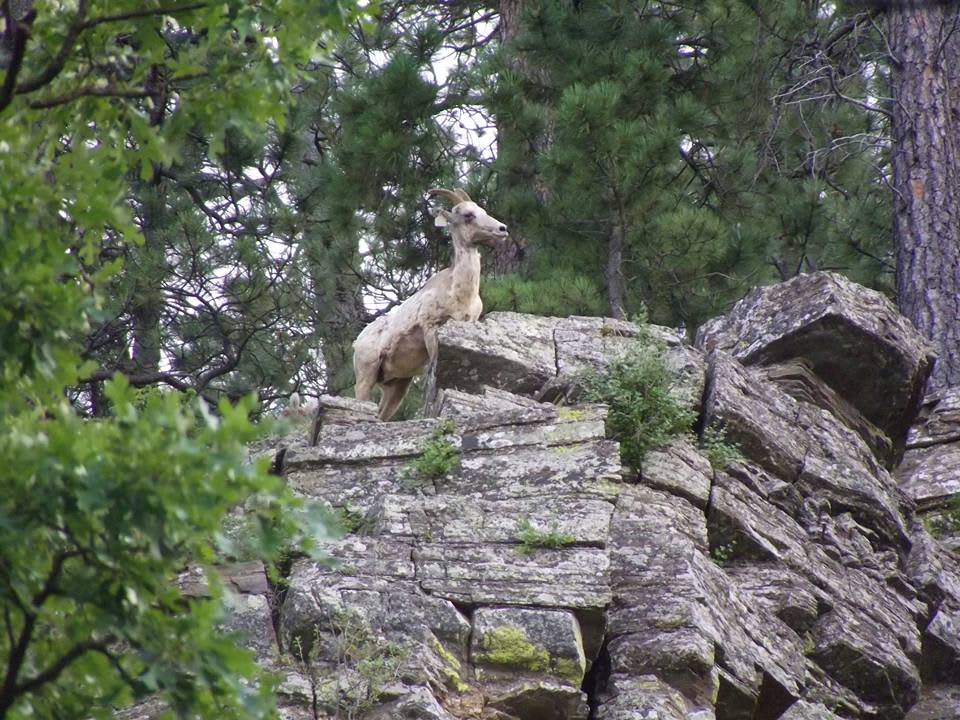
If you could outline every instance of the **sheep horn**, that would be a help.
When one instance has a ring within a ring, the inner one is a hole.
[[[457,193],[448,189],[438,188],[428,190],[427,195],[431,197],[439,195],[446,198],[456,205],[463,201],[463,197]]]
[[[467,202],[471,202],[471,199],[464,189],[458,187],[455,191],[456,194],[460,196],[462,201]]]

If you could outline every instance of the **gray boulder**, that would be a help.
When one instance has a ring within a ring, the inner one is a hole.
[[[882,294],[862,287],[834,273],[820,272],[800,276],[781,284],[752,289],[728,314],[705,323],[697,333],[696,346],[707,351],[723,350],[747,365],[769,365],[802,358],[817,376],[891,439],[896,447],[902,447],[909,427],[922,397],[924,384],[932,366],[933,356],[927,344],[915,329]]]
[[[709,357],[708,381],[703,410],[706,424],[723,428],[729,440],[738,445],[745,457],[774,476],[790,484],[804,497],[828,503],[834,514],[850,510],[858,521],[883,537],[887,543],[896,546],[906,543],[907,530],[898,502],[899,498],[895,482],[874,456],[862,438],[827,411],[798,401],[772,384],[763,382],[760,372],[744,367],[724,352],[714,350]]]
[[[703,390],[704,365],[701,352],[682,344],[680,337],[672,330],[656,326],[641,327],[633,323],[603,318],[547,318],[516,313],[497,312],[488,314],[481,322],[447,322],[439,332],[439,360],[428,376],[426,406],[438,413],[438,397],[442,391],[457,390],[475,393],[485,386],[550,402],[561,400],[576,401],[582,392],[581,378],[584,373],[600,371],[615,357],[628,351],[639,342],[656,343],[664,349],[664,361],[676,378],[672,392],[691,409],[697,406]]]

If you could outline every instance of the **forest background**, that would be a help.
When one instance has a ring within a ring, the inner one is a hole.
[[[354,2],[154,0],[1,0],[0,5],[0,451],[0,548],[0,599],[5,607],[0,642],[0,718],[67,706],[89,714],[161,689],[177,706],[201,712],[232,702],[252,714],[271,704],[266,687],[236,680],[255,671],[248,658],[214,633],[211,610],[184,616],[167,580],[186,558],[207,562],[216,556],[220,520],[232,503],[258,492],[261,553],[275,557],[294,540],[307,552],[318,530],[262,466],[244,464],[241,443],[253,436],[248,417],[278,409],[290,395],[350,394],[350,343],[364,325],[398,304],[450,258],[449,241],[428,220],[424,196],[430,186],[461,187],[511,227],[514,241],[486,259],[485,310],[641,317],[689,330],[726,308],[748,288],[814,270],[834,270],[891,295],[941,351],[936,387],[960,381],[957,275],[960,235],[957,92],[960,81],[960,12],[947,2],[859,3],[812,0],[445,0]],[[167,638],[187,634],[195,641],[186,651]]]

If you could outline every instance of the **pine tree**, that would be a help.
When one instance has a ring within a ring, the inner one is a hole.
[[[504,202],[529,234],[532,265],[526,276],[487,283],[487,297],[498,307],[543,312],[600,311],[614,316],[648,307],[655,321],[692,325],[717,312],[749,286],[811,269],[838,269],[873,284],[882,284],[889,269],[889,242],[877,241],[888,204],[882,183],[886,161],[882,150],[883,118],[842,98],[845,93],[862,93],[878,74],[867,72],[869,46],[848,42],[866,23],[852,22],[830,3],[742,3],[716,0],[694,3],[528,4],[513,45],[523,51],[528,71],[511,68],[509,57],[493,60],[497,80],[489,89],[493,111],[511,122],[511,134],[497,159]],[[528,151],[546,134],[551,138],[531,171]],[[811,57],[817,59],[820,76],[810,82]],[[547,186],[544,193],[534,192],[531,173]],[[600,297],[589,297],[589,288],[602,288]]]

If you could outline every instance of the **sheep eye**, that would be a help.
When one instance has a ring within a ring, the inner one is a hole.
[[[464,217],[465,221],[470,222],[471,222],[476,219],[475,218],[475,213],[471,211],[468,211],[464,213]]]

